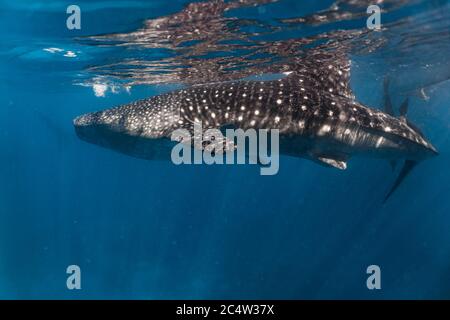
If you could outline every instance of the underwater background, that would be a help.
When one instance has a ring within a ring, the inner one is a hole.
[[[382,9],[380,32],[366,29],[368,1],[296,1],[210,1],[210,7],[184,1],[1,1],[0,6],[0,233],[0,299],[413,299],[450,298],[450,137],[450,1],[375,1]],[[385,160],[353,158],[345,171],[325,168],[307,160],[281,156],[279,174],[262,177],[256,165],[175,165],[170,162],[140,160],[86,143],[76,137],[72,122],[76,116],[158,94],[191,84],[243,78],[282,70],[284,63],[316,46],[341,46],[347,47],[352,63],[351,85],[358,101],[376,108],[382,108],[384,77],[391,77],[391,95],[397,108],[406,96],[410,98],[408,119],[417,125],[439,151],[439,156],[420,163],[385,204],[382,200],[398,175]],[[67,290],[67,267],[74,264],[81,267],[82,290]],[[81,30],[68,30],[66,8],[74,3],[81,8]],[[381,267],[381,290],[368,290],[366,268],[373,264]]]

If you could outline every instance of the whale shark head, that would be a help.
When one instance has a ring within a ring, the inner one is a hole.
[[[149,130],[148,121],[135,109],[131,109],[129,104],[121,107],[95,112],[84,114],[74,119],[73,123],[77,136],[84,141],[125,154],[135,157],[154,160],[164,160],[169,156],[172,145],[170,139],[157,139],[165,136],[165,131],[169,128],[161,126],[157,131],[154,126]]]
[[[121,131],[118,121],[107,121],[103,110],[98,112],[88,113],[75,118],[73,122],[76,134],[81,139],[87,142],[107,147],[113,146],[114,137],[118,135]]]

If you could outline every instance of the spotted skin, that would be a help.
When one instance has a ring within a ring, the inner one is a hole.
[[[285,74],[281,79],[266,81],[239,81],[199,85],[138,101],[112,109],[86,114],[75,119],[74,123],[78,134],[82,139],[115,149],[113,140],[108,143],[98,137],[99,132],[91,128],[102,128],[102,132],[113,132],[132,137],[150,140],[169,138],[174,130],[182,128],[192,131],[195,123],[202,123],[203,129],[231,127],[243,129],[278,129],[280,133],[280,152],[287,155],[308,158],[323,164],[345,169],[347,160],[354,155],[366,155],[390,159],[421,160],[437,153],[435,148],[417,131],[410,127],[405,119],[396,118],[380,111],[369,108],[355,101],[348,84],[349,72],[349,64],[341,63],[321,65],[313,60],[311,65],[305,64],[293,72]],[[142,156],[138,150],[131,155],[149,158],[147,152]]]

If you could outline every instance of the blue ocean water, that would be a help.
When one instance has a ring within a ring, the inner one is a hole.
[[[386,10],[381,17],[386,30],[372,31],[382,40],[379,47],[368,49],[366,37],[353,52],[351,85],[359,101],[380,109],[382,104],[384,75],[389,74],[393,77],[392,98],[398,106],[406,95],[410,97],[409,119],[422,129],[439,151],[439,156],[419,164],[386,204],[383,199],[398,174],[385,160],[353,158],[345,171],[325,168],[307,160],[281,156],[279,174],[272,176],[261,176],[256,165],[182,165],[137,159],[86,143],[76,137],[72,123],[76,116],[158,94],[202,79],[199,74],[180,76],[185,68],[180,62],[198,63],[211,60],[209,70],[225,61],[211,58],[224,56],[221,46],[202,37],[174,44],[155,30],[144,41],[133,33],[148,21],[182,12],[190,2],[184,1],[77,1],[81,11],[81,30],[68,30],[66,25],[68,1],[4,1],[0,2],[0,210],[0,299],[76,299],[318,299],[411,299],[450,298],[450,202],[449,198],[450,114],[450,1],[377,1]],[[223,42],[234,41],[234,56],[240,55],[254,45],[271,45],[275,42],[321,35],[337,30],[366,29],[368,1],[353,7],[346,1],[338,1],[339,8],[354,14],[341,16],[332,14],[317,20],[313,15],[332,7],[333,1],[287,1],[253,1],[256,5],[226,9],[220,34],[237,33],[246,37],[224,37]],[[366,268],[371,265],[381,266],[381,290],[368,290]],[[68,265],[80,265],[82,290],[67,290]],[[165,31],[181,38],[187,34],[174,28]],[[109,34],[124,34],[126,39],[110,38]],[[233,73],[221,70],[220,76],[225,78]],[[206,42],[206,49],[197,45]]]

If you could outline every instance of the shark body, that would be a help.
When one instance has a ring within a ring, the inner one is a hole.
[[[280,136],[280,153],[291,156],[306,158],[324,165],[346,170],[348,160],[354,156],[364,156],[375,157],[391,160],[406,160],[405,167],[389,195],[393,192],[414,165],[416,163],[437,154],[436,150],[420,131],[409,123],[404,116],[396,117],[389,113],[367,107],[356,101],[349,87],[349,60],[336,59],[331,63],[324,63],[317,57],[304,62],[300,67],[278,79],[265,81],[238,81],[197,85],[106,110],[86,114],[76,118],[74,124],[78,136],[84,140],[137,157],[148,159],[169,158],[171,145],[167,143],[173,131],[182,128],[192,131],[195,123],[201,123],[205,129],[214,128],[220,129],[229,126],[242,129],[278,129]]]

